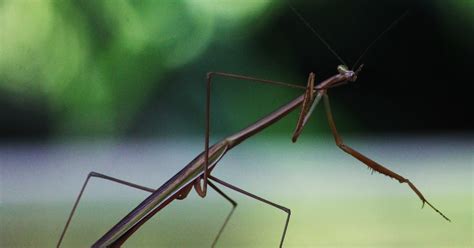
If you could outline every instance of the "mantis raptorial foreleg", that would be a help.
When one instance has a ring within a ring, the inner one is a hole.
[[[420,199],[424,205],[426,203],[444,218],[449,221],[451,220],[447,217],[431,204],[427,201],[423,195],[416,187],[416,186],[407,179],[374,161],[362,154],[343,143],[343,141],[337,130],[333,117],[330,106],[329,97],[325,92],[324,97],[325,108],[327,116],[328,121],[337,146],[347,153],[354,157],[366,165],[373,170],[389,177],[395,179],[401,183],[407,183],[411,189],[415,192]]]
[[[209,175],[209,179],[226,187],[233,190],[245,195],[262,202],[279,209],[287,213],[287,216],[285,224],[280,243],[279,247],[282,247],[291,215],[291,211],[290,209],[272,202],[239,188],[226,182],[222,181],[222,180],[212,176],[213,175]]]

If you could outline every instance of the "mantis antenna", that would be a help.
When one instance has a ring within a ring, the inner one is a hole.
[[[353,70],[358,64],[358,63],[371,47],[386,33],[391,29],[400,21],[409,13],[409,10],[406,10],[406,11],[390,24],[383,32],[378,35],[376,39],[364,50],[360,56],[353,65],[351,70]]]
[[[336,57],[343,65],[347,65],[343,59],[336,53],[334,49],[331,48],[331,47],[322,37],[315,29],[314,27],[310,25],[308,21],[301,15],[291,3],[291,2],[287,1],[289,6],[296,15],[312,32]]]
[[[292,2],[288,1],[289,6],[295,14],[311,31],[331,52],[339,61],[343,63],[343,65],[348,65],[345,62],[326,41],[304,17],[299,12],[291,3]],[[361,54],[354,64],[351,69],[352,71],[357,66],[359,62],[365,55],[370,49],[373,45],[375,45],[380,38],[386,33],[390,30],[399,22],[409,13],[409,10],[406,10],[405,12],[396,19],[382,32],[373,40]]]

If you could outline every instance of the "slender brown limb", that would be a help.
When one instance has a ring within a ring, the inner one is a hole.
[[[241,80],[253,81],[254,82],[268,84],[280,86],[283,86],[292,88],[305,90],[307,88],[306,87],[292,83],[289,83],[272,80],[262,79],[243,75],[235,74],[220,72],[208,72],[207,77],[219,76],[227,78],[231,78]]]
[[[223,192],[215,185],[210,181],[208,181],[209,186],[210,186],[219,194],[231,203],[232,207],[231,211],[228,214],[218,233],[212,243],[211,247],[215,247],[218,240],[223,231],[234,212],[236,207],[237,207],[237,203],[228,196]]]
[[[422,202],[422,208],[426,202],[427,204],[449,222],[451,220],[426,200],[422,193],[416,188],[416,186],[407,179],[400,175],[394,172],[374,161],[348,146],[344,144],[342,139],[337,130],[333,117],[330,106],[329,98],[327,94],[324,94],[324,100],[327,117],[329,124],[337,146],[347,153],[354,157],[366,165],[373,170],[389,177],[397,180],[401,183],[407,183],[411,189],[415,192]]]
[[[79,202],[88,183],[90,178],[95,177],[104,179],[118,183],[131,187],[152,193],[156,190],[151,188],[150,188],[129,182],[119,179],[95,172],[90,172],[87,177],[83,185],[70,213],[64,228],[59,239],[56,247],[58,247],[59,248],[65,235],[69,225],[75,212]]]
[[[287,217],[281,239],[279,247],[281,248],[283,245],[284,240],[289,222],[291,214],[291,210],[285,207],[272,202],[262,198],[244,190],[230,184],[210,175],[209,174],[209,179],[222,185],[233,190],[248,196],[262,202],[272,206],[281,210],[287,213]]]
[[[254,82],[267,84],[281,86],[289,87],[299,89],[305,89],[305,87],[294,84],[270,80],[256,78],[247,76],[228,73],[218,72],[207,72],[206,103],[206,109],[205,120],[206,124],[205,129],[205,153],[204,174],[202,178],[203,183],[202,187],[199,185],[195,186],[200,188],[197,192],[201,197],[205,197],[207,191],[207,187],[209,172],[209,149],[210,127],[210,113],[211,87],[212,79],[216,76],[241,80],[245,80]]]

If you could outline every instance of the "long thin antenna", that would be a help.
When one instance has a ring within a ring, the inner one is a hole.
[[[347,65],[347,64],[330,46],[319,34],[306,20],[296,9],[291,3],[292,2],[288,1],[287,2],[289,6],[299,19],[311,30],[313,34],[317,36],[324,45],[337,57],[339,61],[343,63],[343,65]]]
[[[375,40],[367,47],[356,61],[352,67],[351,70],[352,70],[356,67],[358,63],[371,47],[386,33],[391,29],[401,20],[409,13],[409,10],[406,10],[406,11],[389,25],[383,32],[379,34]]]

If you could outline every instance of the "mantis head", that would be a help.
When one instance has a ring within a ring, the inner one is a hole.
[[[342,76],[342,80],[340,81],[344,81],[355,82],[357,79],[357,77],[364,65],[365,64],[361,64],[355,72],[353,70],[349,70],[347,66],[343,65],[339,65],[337,68],[337,72],[338,71],[340,76]],[[339,84],[339,81],[338,83],[335,84]]]

